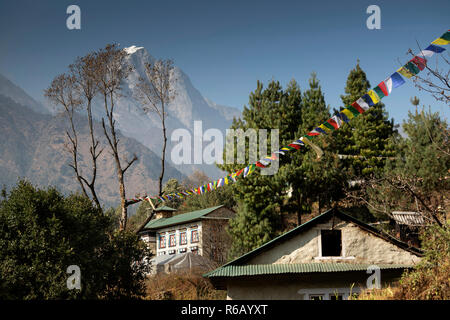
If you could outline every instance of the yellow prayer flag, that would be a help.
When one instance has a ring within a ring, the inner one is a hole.
[[[406,68],[402,67],[397,70],[397,72],[398,72],[407,78],[411,78],[413,75],[413,74],[409,72]]]
[[[374,103],[375,104],[379,102],[380,100],[377,94],[372,90],[371,89],[368,93],[368,94],[371,98]]]
[[[446,45],[450,43],[450,41],[448,40],[446,40],[442,38],[440,38],[436,39],[436,40],[432,42],[432,44],[439,45]]]
[[[346,115],[348,119],[352,119],[354,116],[354,115],[351,111],[346,108],[340,112],[344,113]]]
[[[324,125],[322,124],[318,127],[327,132],[331,132],[333,131]]]

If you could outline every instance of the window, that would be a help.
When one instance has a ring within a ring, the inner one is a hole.
[[[310,300],[324,300],[324,294],[312,294],[310,295],[309,296]]]
[[[171,234],[169,236],[169,247],[177,246],[176,245],[176,237],[175,233]]]
[[[198,254],[198,248],[196,245],[195,247],[191,247],[190,250],[193,254]]]
[[[166,248],[166,246],[165,235],[160,235],[159,238],[159,248],[161,249]]]
[[[187,236],[185,230],[184,232],[180,232],[180,245],[184,245],[187,244]]]
[[[179,248],[179,253],[183,253],[187,251],[187,249],[185,248],[181,248],[180,250]]]
[[[321,230],[321,243],[322,255],[323,257],[336,256],[341,256],[342,252],[342,239],[341,230]]]
[[[198,230],[192,230],[191,233],[191,242],[194,243],[199,241],[198,232]]]

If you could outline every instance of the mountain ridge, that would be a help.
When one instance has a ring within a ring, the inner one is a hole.
[[[0,94],[0,136],[9,138],[0,140],[0,183],[8,188],[14,186],[19,178],[24,178],[41,187],[54,186],[66,193],[81,191],[72,169],[68,166],[72,158],[64,146],[67,141],[65,134],[66,127],[64,119],[59,115],[41,114],[17,103],[10,98]],[[160,158],[150,150],[135,140],[124,136],[119,131],[120,145],[124,157],[131,158],[135,152],[139,159],[128,171],[125,180],[127,187],[127,197],[133,197],[137,194],[145,192],[151,194],[157,192],[156,187],[160,169]],[[108,156],[107,142],[100,131],[101,123],[94,122],[95,130],[99,131],[98,135],[101,146],[104,150],[98,160],[99,167],[96,185],[100,200],[105,205],[115,207],[120,203],[115,167],[112,157]],[[80,151],[80,168],[85,172],[89,172],[90,163],[87,119],[76,115],[75,122],[78,128]],[[182,180],[186,177],[172,166],[166,165],[166,181],[172,177]]]

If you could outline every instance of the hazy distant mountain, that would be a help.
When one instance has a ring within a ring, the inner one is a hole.
[[[15,185],[19,177],[24,177],[36,185],[43,187],[52,185],[65,192],[80,190],[77,182],[74,177],[72,168],[69,167],[70,157],[64,146],[67,140],[65,136],[66,125],[64,119],[60,116],[38,113],[14,101],[10,98],[0,94],[0,184],[9,187]],[[137,193],[147,192],[150,194],[155,193],[160,169],[160,158],[150,150],[134,139],[126,137],[120,134],[120,146],[125,150],[124,154],[130,159],[135,152],[140,159],[129,170],[126,176],[127,196],[132,197]],[[109,206],[119,205],[118,185],[115,173],[115,165],[106,147],[99,160],[99,170],[96,184],[99,196],[102,202]],[[88,146],[88,126],[85,118],[77,117],[76,124],[79,129],[79,136],[81,151],[80,157],[82,170],[89,172],[90,162]],[[182,180],[185,176],[169,164],[166,168],[166,179],[173,177]],[[102,132],[100,142],[103,147],[107,146]],[[99,123],[95,123],[97,130],[101,128]]]
[[[34,111],[41,113],[49,113],[49,111],[40,103],[36,101],[32,98],[22,89],[0,74],[0,95],[11,98],[14,101],[21,105],[26,106],[30,108]]]

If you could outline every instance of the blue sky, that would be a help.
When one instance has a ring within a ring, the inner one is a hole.
[[[266,83],[273,78],[286,84],[294,77],[304,90],[311,72],[317,73],[328,104],[333,108],[341,105],[340,95],[344,93],[346,79],[358,58],[373,88],[409,59],[406,53],[409,48],[416,49],[416,39],[423,47],[449,29],[450,1],[372,1],[357,0],[323,1],[233,1],[137,1],[133,0],[123,1],[46,1],[3,0],[0,4],[0,72],[24,89],[36,99],[43,101],[42,93],[55,75],[64,71],[74,58],[115,41],[124,47],[134,45],[143,46],[156,58],[171,58],[191,79],[195,87],[206,97],[219,104],[241,108],[248,103],[249,92],[255,89],[257,79]],[[418,96],[422,103],[449,118],[449,106],[437,102],[428,95],[417,91],[410,80],[383,100],[391,117],[400,122],[413,108],[409,101],[412,96]],[[66,25],[66,9],[72,3],[81,7],[81,30],[67,30]],[[366,7],[376,3],[381,9],[381,30],[369,30],[366,26]]]

